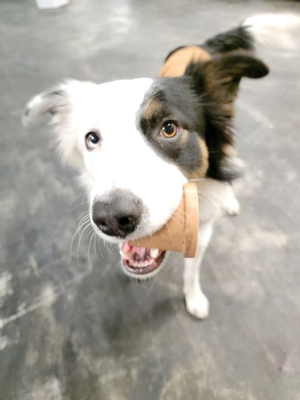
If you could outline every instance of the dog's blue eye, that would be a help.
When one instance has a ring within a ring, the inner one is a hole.
[[[89,132],[86,136],[85,139],[86,145],[88,149],[92,150],[97,147],[100,141],[99,135],[97,133],[93,132]]]
[[[161,130],[161,134],[165,137],[167,138],[171,138],[175,137],[178,131],[178,127],[175,122],[171,121],[167,121],[163,126]]]

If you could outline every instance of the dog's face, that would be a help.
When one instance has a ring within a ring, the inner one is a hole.
[[[129,274],[140,278],[152,275],[161,268],[166,254],[162,250],[131,247],[129,241],[153,234],[168,221],[178,206],[181,199],[183,185],[187,180],[203,178],[207,175],[220,179],[225,179],[235,174],[236,163],[226,156],[224,149],[232,144],[225,104],[241,78],[249,68],[249,64],[255,60],[256,77],[262,76],[264,65],[256,59],[244,56],[242,68],[240,60],[227,60],[226,88],[218,75],[221,67],[209,62],[206,68],[196,74],[193,70],[182,78],[139,79],[113,82],[98,85],[86,82],[70,81],[34,98],[29,104],[25,112],[24,123],[30,125],[46,112],[50,113],[57,132],[58,144],[63,159],[80,170],[89,189],[91,222],[98,235],[105,240],[120,244],[123,269]],[[211,84],[210,79],[219,79],[219,83]]]

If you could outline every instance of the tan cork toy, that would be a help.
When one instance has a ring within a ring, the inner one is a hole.
[[[196,183],[190,182],[184,186],[182,199],[177,209],[167,224],[151,236],[132,241],[129,241],[131,245],[139,247],[156,248],[163,250],[180,251],[185,258],[191,258],[195,257],[198,241],[199,219],[198,193]]]

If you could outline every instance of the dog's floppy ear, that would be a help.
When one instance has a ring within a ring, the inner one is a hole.
[[[230,106],[236,97],[240,81],[243,77],[254,78],[254,79],[261,78],[268,74],[269,70],[266,64],[257,58],[247,53],[239,52],[229,54],[216,57],[210,61],[201,64],[193,63],[188,66],[185,75],[192,77],[195,90],[207,91],[213,99],[230,112]]]
[[[260,78],[268,74],[268,67],[260,60],[249,53],[241,52],[235,52],[233,53],[214,57],[213,59],[204,63],[191,63],[187,68],[185,72],[193,89],[199,96],[204,111],[206,122],[206,131],[205,135],[209,153],[209,168],[206,175],[215,179],[228,181],[235,179],[244,173],[244,163],[233,154],[231,154],[234,147],[230,120],[234,113],[233,102],[236,98],[240,81],[243,77],[256,78]]]
[[[53,88],[49,90],[35,96],[29,101],[26,107],[22,120],[23,124],[27,127],[35,126],[40,120],[44,115],[48,113],[53,116],[58,112],[61,111],[68,106],[69,98],[67,89],[68,85],[67,83],[65,84],[60,84]]]
[[[91,85],[89,83],[70,80],[38,95],[32,98],[27,105],[22,120],[23,124],[27,127],[31,127],[37,124],[46,113],[51,115],[50,123],[54,126],[55,137],[58,151],[63,162],[81,170],[83,163],[83,159],[78,139],[77,129],[73,121],[73,114],[74,102],[76,98],[80,98]]]

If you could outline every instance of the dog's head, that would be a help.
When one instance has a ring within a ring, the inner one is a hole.
[[[263,77],[268,71],[266,66],[256,58],[244,55],[233,55],[216,59],[202,65],[190,65],[185,76],[178,78],[139,79],[118,81],[98,85],[86,82],[69,81],[33,98],[27,106],[23,119],[25,126],[33,125],[44,113],[49,113],[57,135],[58,146],[62,159],[79,170],[90,192],[90,209],[91,223],[100,237],[111,242],[120,243],[124,270],[133,276],[146,277],[158,271],[165,256],[161,250],[132,248],[127,241],[150,235],[162,227],[170,218],[180,203],[184,183],[190,179],[199,179],[208,176],[216,179],[231,180],[238,175],[239,165],[235,158],[225,153],[233,144],[228,109],[235,95],[239,81],[244,76],[255,78]]]

